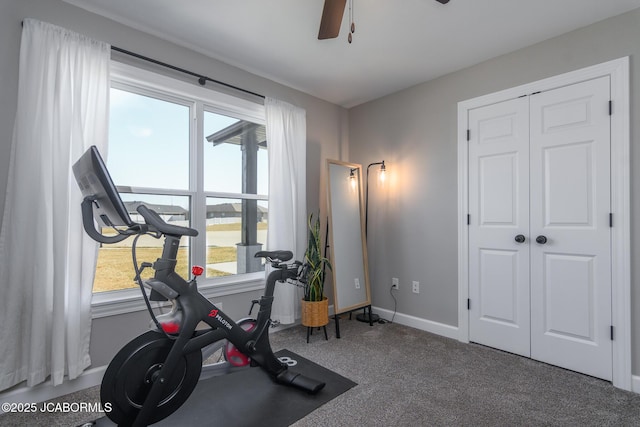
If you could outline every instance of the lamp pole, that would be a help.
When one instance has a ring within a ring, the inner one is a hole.
[[[368,234],[368,214],[369,174],[369,170],[371,166],[381,165],[380,172],[383,173],[386,171],[384,160],[378,162],[370,163],[367,167],[366,171],[365,190],[365,238]],[[363,322],[368,322],[371,324],[378,321],[380,319],[377,314],[373,314],[371,310],[371,306],[369,306],[369,312],[367,316],[365,307],[365,312],[357,315],[356,319]],[[368,239],[367,242],[368,245]]]
[[[365,237],[368,233],[368,209],[369,177],[369,170],[371,166],[377,165],[381,165],[380,171],[385,173],[386,169],[384,159],[380,162],[375,162],[368,165],[366,171],[366,179],[365,186],[366,184],[365,193]]]

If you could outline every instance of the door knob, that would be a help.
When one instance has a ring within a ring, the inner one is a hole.
[[[536,242],[540,244],[545,244],[547,241],[546,235],[545,237],[544,235],[540,235],[536,237]]]
[[[521,243],[525,242],[526,239],[524,235],[520,234],[516,236],[515,237],[515,241],[519,243]]]

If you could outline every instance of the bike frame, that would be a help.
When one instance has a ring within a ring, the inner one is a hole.
[[[198,231],[191,228],[168,224],[154,211],[142,204],[136,209],[146,223],[136,223],[132,221],[97,149],[95,146],[89,148],[73,166],[73,171],[84,198],[81,206],[84,229],[90,237],[101,243],[112,244],[136,235],[132,249],[134,257],[136,276],[151,316],[158,328],[158,341],[154,336],[149,342],[149,332],[129,342],[116,356],[106,371],[105,378],[113,365],[114,373],[109,375],[109,380],[116,378],[119,396],[124,396],[123,413],[137,408],[129,398],[128,392],[137,393],[144,388],[143,402],[135,417],[134,426],[146,426],[153,416],[173,373],[179,371],[180,362],[187,359],[199,369],[194,353],[220,340],[228,340],[242,353],[270,374],[277,383],[295,387],[311,394],[317,393],[324,387],[325,383],[291,371],[275,357],[269,342],[268,334],[275,284],[297,277],[299,263],[285,264],[293,257],[290,251],[270,251],[260,252],[255,255],[266,258],[274,269],[268,275],[263,296],[258,300],[259,310],[254,328],[248,331],[228,317],[225,313],[199,293],[196,277],[188,282],[175,271],[180,240],[184,236],[197,236]],[[143,344],[153,342],[171,345],[164,361],[153,361],[153,365],[145,367],[150,377],[135,378],[128,383],[128,376],[117,377],[120,368],[147,349]],[[142,263],[143,268],[150,265],[155,271],[154,278],[143,282],[140,276],[141,271],[135,261],[135,244],[139,236],[145,234],[165,239],[161,257],[152,264]],[[151,300],[170,300],[181,312],[182,317],[177,335],[166,332],[156,318],[143,285],[151,288]],[[105,224],[114,227],[119,234],[109,237],[99,232],[94,221],[99,218]],[[169,406],[163,417],[168,416],[180,406],[193,390],[186,388],[174,406]],[[201,322],[206,323],[211,329],[195,330]],[[202,353],[197,356],[202,361]],[[124,226],[124,230],[115,227]]]
[[[176,260],[180,236],[166,235],[162,255],[154,264],[154,280],[165,284],[178,294],[174,299],[168,298],[180,308],[183,316],[180,330],[159,374],[160,378],[168,376],[173,370],[183,355],[196,351],[200,351],[205,347],[215,342],[225,339],[229,341],[275,378],[287,371],[287,367],[278,360],[272,351],[268,337],[268,329],[271,323],[271,311],[276,283],[297,277],[297,265],[273,264],[274,270],[268,275],[264,293],[258,301],[259,309],[256,321],[256,327],[250,331],[245,330],[201,294],[198,290],[196,277],[188,282],[175,272]],[[162,383],[158,380],[152,387],[136,420],[144,420],[157,405],[162,391]],[[212,329],[195,331],[200,322],[206,323]],[[160,291],[166,297],[167,292]],[[158,290],[157,285],[153,290]]]
[[[263,354],[273,354],[267,337],[276,282],[284,282],[288,279],[294,279],[297,275],[297,268],[290,268],[285,264],[280,264],[269,275],[266,282],[264,293],[258,302],[259,309],[256,321],[256,328],[250,331],[245,330],[207,299],[198,291],[197,282],[195,278],[188,282],[175,272],[175,268],[179,239],[175,236],[166,236],[162,255],[154,265],[155,272],[154,279],[166,284],[179,295],[173,300],[182,311],[183,317],[181,329],[177,337],[174,347],[182,348],[182,354],[186,354],[203,348],[219,340],[226,339],[257,363],[275,375],[282,371],[282,365],[275,356],[267,358]],[[213,328],[205,331],[196,331],[196,327],[201,321]]]

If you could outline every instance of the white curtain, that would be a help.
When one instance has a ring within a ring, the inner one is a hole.
[[[291,250],[294,254],[294,259],[303,260],[306,247],[307,226],[306,211],[306,114],[305,110],[282,101],[266,98],[265,102],[269,165],[269,201],[268,240],[267,249],[272,250]],[[303,295],[296,286],[288,284],[277,284],[272,311],[272,319],[284,324],[294,323],[300,312],[300,301]]]
[[[49,375],[54,386],[62,383],[65,375],[70,379],[75,378],[90,365],[89,350],[92,286],[98,245],[83,232],[80,207],[81,196],[72,174],[71,166],[90,145],[96,145],[105,154],[107,143],[110,46],[56,26],[28,19],[24,21],[20,52],[18,100],[11,153],[10,167],[0,239],[0,371],[0,391],[26,380],[28,387],[43,382]]]

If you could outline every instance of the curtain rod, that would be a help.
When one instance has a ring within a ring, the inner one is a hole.
[[[202,75],[185,69],[150,58],[124,49],[115,46],[111,46],[111,49],[118,52],[165,67],[186,74],[193,76],[198,78],[198,83],[203,86],[209,81],[247,94],[265,99],[265,95],[260,94],[217,80]],[[21,26],[24,26],[24,21],[21,21]]]
[[[265,96],[230,84],[216,80],[206,76],[172,65],[132,52],[115,46],[111,46],[112,50],[149,62],[186,74],[193,76],[198,78],[198,83],[204,86],[208,81],[251,95],[265,99]]]

